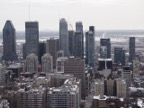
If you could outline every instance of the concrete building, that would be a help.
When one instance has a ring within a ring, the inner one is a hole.
[[[94,95],[96,96],[100,95],[104,95],[104,89],[105,91],[104,84],[104,80],[96,80],[94,84]]]
[[[126,80],[118,79],[116,81],[116,96],[120,98],[123,97],[125,97],[127,94],[127,85],[125,81]]]
[[[106,95],[109,96],[115,96],[115,93],[116,91],[114,83],[115,83],[115,80],[110,78],[111,79],[107,79],[106,82]]]
[[[6,83],[6,69],[1,63],[0,65],[0,86],[4,86]]]
[[[67,22],[64,18],[60,19],[59,26],[59,36],[60,36],[59,40],[60,38],[59,43],[60,50],[63,50],[64,52],[64,56],[68,56],[69,54],[69,48],[68,44],[69,46],[68,37],[68,27]]]
[[[123,69],[122,73],[122,77],[126,82],[128,87],[131,86],[132,73],[130,67],[128,66],[124,66]]]
[[[26,63],[25,64],[26,68],[26,72],[38,72],[38,57],[34,54],[29,54],[26,58]]]
[[[69,74],[73,74],[74,76],[75,77],[81,79],[82,86],[81,91],[82,91],[82,95],[81,95],[83,99],[85,96],[85,64],[84,60],[83,60],[79,58],[69,57],[71,58],[66,59],[64,62],[64,68],[63,66],[64,70],[64,73]]]
[[[59,39],[50,38],[50,39],[46,41],[46,52],[50,54],[51,54],[51,55],[53,58],[53,66],[55,69],[56,65],[57,53],[59,50]]]
[[[59,57],[58,59],[57,57],[56,66],[56,70],[60,72],[64,72],[64,63],[66,59],[67,61],[68,57]]]
[[[16,47],[16,36],[15,29],[11,21],[9,20],[7,20],[3,29],[3,60],[8,61],[12,61],[17,60]]]
[[[82,43],[82,33],[80,32],[75,32],[74,37],[74,56],[77,57],[81,58],[82,59],[83,58],[83,54]]]
[[[70,56],[73,56],[74,54],[74,32],[75,31],[71,30],[69,32],[68,30],[69,43],[69,50]]]
[[[46,74],[50,77],[50,87],[59,87],[63,85],[66,79],[74,79],[74,76],[71,74],[65,74],[62,72],[53,72],[55,73],[50,73]]]
[[[133,73],[132,72],[133,76],[134,77],[139,77],[140,75],[140,61],[137,59],[136,59],[132,61],[132,65],[133,71],[132,69]]]
[[[80,101],[79,88],[77,85],[73,85],[69,86],[64,85],[58,88],[50,88],[48,92],[47,93],[47,108],[79,108],[80,104]]]
[[[111,43],[109,38],[102,38],[102,39],[100,39],[100,46],[106,46],[107,49],[107,58],[111,58]],[[102,56],[100,55],[100,57]],[[100,52],[102,52],[100,51]],[[102,54],[100,53],[100,54]]]
[[[64,57],[64,51],[63,50],[59,50],[57,53],[57,58],[62,57]]]
[[[25,22],[25,37],[26,45],[25,43],[26,52],[26,56],[28,56],[28,55],[33,53],[37,55],[38,57],[39,48],[38,50],[39,42],[39,26],[38,22]]]
[[[132,62],[135,58],[135,37],[130,37],[129,40],[129,62]]]
[[[120,64],[124,66],[125,64],[125,50],[122,49],[124,48],[116,47],[114,49],[114,63]]]
[[[90,66],[94,67],[94,63],[96,63],[94,61],[95,57],[94,59],[95,53],[95,37],[94,32],[90,31],[86,33],[86,64],[88,64]]]
[[[53,72],[53,60],[52,56],[48,53],[47,53],[43,55],[41,59],[42,59],[42,72],[47,72],[45,73],[49,72]]]
[[[17,108],[45,108],[46,105],[45,100],[45,96],[46,98],[44,90],[38,89],[32,89],[28,90],[20,89],[17,94],[17,99],[18,105],[17,103]]]

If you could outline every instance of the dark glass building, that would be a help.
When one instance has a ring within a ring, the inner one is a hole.
[[[82,60],[83,56],[82,43],[82,36],[81,32],[75,32],[74,39],[74,56],[77,57],[81,58]]]
[[[38,56],[39,49],[38,51],[39,43],[39,26],[38,22],[26,22],[25,25],[25,39],[26,41],[25,46],[26,52],[26,56],[33,53],[37,55]]]
[[[135,37],[130,37],[129,40],[129,62],[133,62],[131,61],[135,59]]]
[[[124,48],[116,47],[114,49],[114,63],[121,64],[124,66],[125,64],[125,50],[122,49]]]
[[[41,58],[46,52],[46,43],[44,42],[40,42],[39,45],[39,54],[38,58],[40,65],[42,61],[41,62]]]
[[[8,61],[12,61],[17,60],[16,47],[16,36],[15,29],[11,21],[9,20],[7,20],[3,29],[3,60]]]
[[[74,31],[72,30],[70,31],[68,31],[69,44],[69,52],[71,56],[74,54]]]
[[[103,38],[101,39],[100,40],[100,46],[106,46],[107,52],[107,58],[111,58],[111,43],[109,38],[105,39],[107,38]],[[101,58],[101,55],[100,56]]]

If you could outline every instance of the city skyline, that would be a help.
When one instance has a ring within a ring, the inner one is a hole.
[[[64,18],[68,21],[68,25],[72,24],[74,29],[75,22],[80,21],[82,21],[84,26],[84,30],[87,30],[88,25],[94,25],[96,28],[96,30],[117,29],[144,29],[144,23],[142,23],[142,22],[144,18],[144,14],[142,14],[142,10],[144,9],[144,1],[142,0],[88,0],[46,0],[11,0],[13,1],[7,0],[0,0],[0,11],[1,15],[0,20],[0,31],[2,31],[3,26],[6,20],[11,20],[15,26],[16,30],[19,31],[24,31],[25,29],[24,25],[26,21],[38,21],[40,26],[40,30],[58,30],[59,26],[59,22],[60,18]],[[68,29],[72,29],[71,27]]]

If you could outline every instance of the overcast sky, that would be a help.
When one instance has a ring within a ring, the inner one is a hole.
[[[89,25],[94,25],[98,30],[105,29],[143,29],[144,31],[144,0],[0,0],[0,31],[2,31],[4,24],[6,20],[12,20],[13,23],[17,31],[18,30],[24,30],[25,22],[26,21],[39,21],[39,26],[40,30],[58,30],[59,24],[59,19],[62,18],[66,18],[69,24],[73,25],[73,29],[75,29],[75,22],[78,21],[82,21],[84,26],[84,29],[87,30]],[[29,3],[30,5],[30,20],[29,17]],[[71,27],[68,29],[72,29]]]

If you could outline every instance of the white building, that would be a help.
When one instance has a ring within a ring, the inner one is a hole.
[[[60,46],[60,50],[63,50],[64,52],[64,56],[68,56],[69,54],[69,48],[68,35],[68,27],[67,22],[63,17],[61,20],[60,18],[59,27],[59,34],[60,38],[59,42]]]
[[[38,62],[38,57],[34,54],[29,54],[26,58],[26,65],[25,63],[26,67],[26,72],[37,72],[38,70],[38,66],[37,68]]]
[[[41,59],[42,59],[42,72],[53,72],[53,57],[48,53],[47,53],[43,55]]]
[[[50,89],[47,93],[47,98],[48,96],[47,101],[47,108],[79,108],[80,103],[79,99],[80,101],[80,97],[79,88],[77,85],[73,85],[69,86],[64,85],[58,88],[50,88]]]

